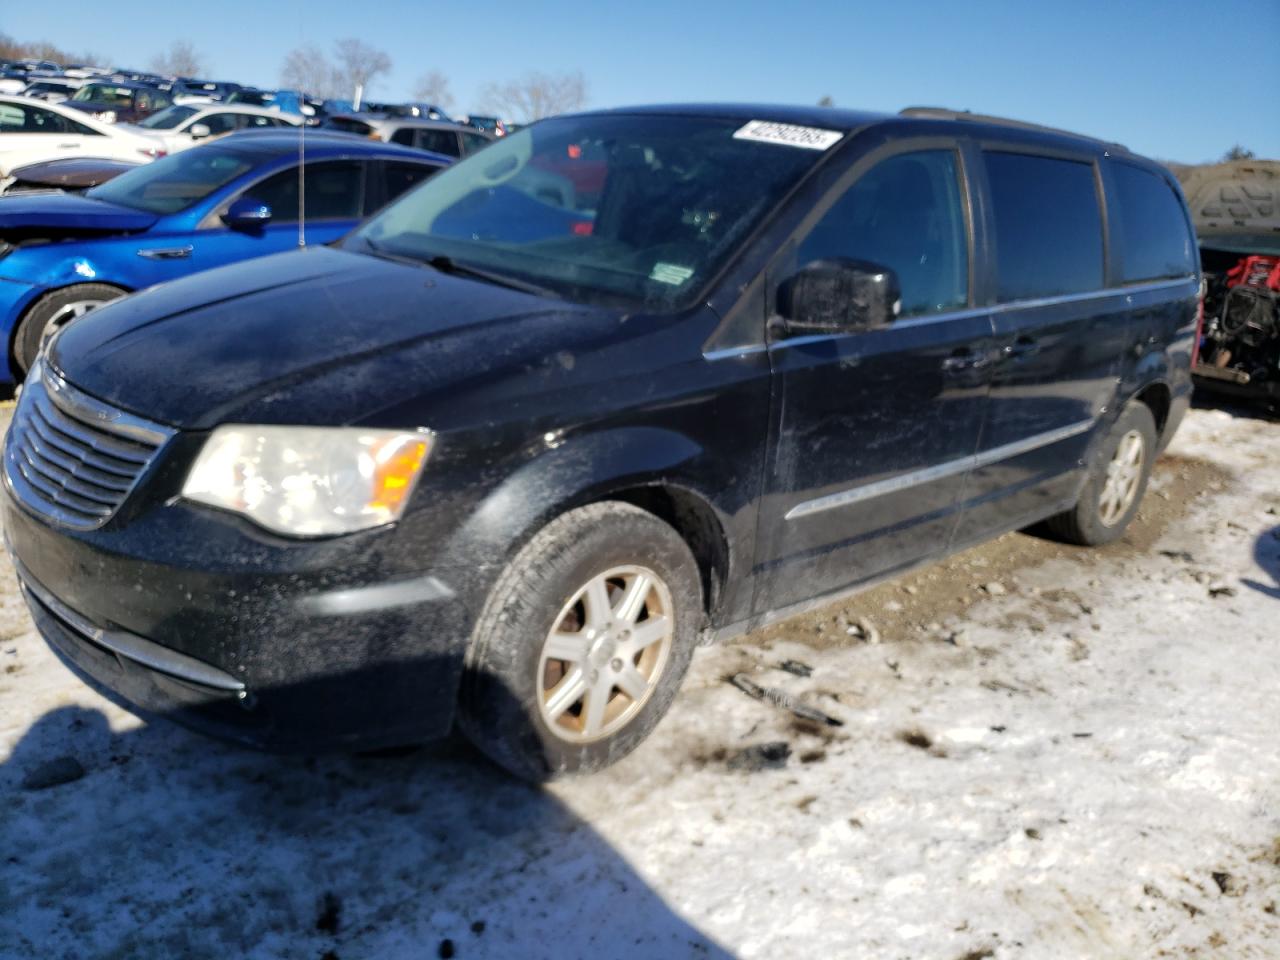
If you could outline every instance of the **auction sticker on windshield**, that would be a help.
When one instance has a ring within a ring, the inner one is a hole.
[[[735,132],[733,138],[825,151],[844,137],[841,132],[812,127],[782,123],[772,121],[752,120]]]

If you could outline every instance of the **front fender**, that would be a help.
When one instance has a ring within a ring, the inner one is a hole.
[[[694,489],[688,481],[693,465],[704,453],[702,446],[687,436],[667,429],[645,426],[612,428],[580,436],[546,435],[539,451],[494,487],[452,536],[447,553],[453,564],[459,564],[476,574],[468,577],[468,607],[477,613],[494,581],[511,557],[547,523],[567,510],[601,499],[626,488],[664,483]]]

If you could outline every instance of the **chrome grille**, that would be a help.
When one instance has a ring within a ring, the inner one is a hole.
[[[130,494],[165,442],[173,435],[173,430],[125,413],[79,391],[41,363],[34,366],[22,390],[5,445],[5,481],[17,499],[30,510],[62,526],[85,530],[99,527],[111,518]]]

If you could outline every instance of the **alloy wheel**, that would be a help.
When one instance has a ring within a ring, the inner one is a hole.
[[[569,742],[587,743],[610,736],[629,723],[642,708],[658,684],[669,657],[675,633],[671,595],[667,585],[652,570],[638,566],[619,566],[599,574],[580,587],[560,610],[544,642],[538,667],[539,710],[550,732]]]
[[[1115,526],[1127,513],[1135,501],[1141,481],[1145,459],[1145,444],[1142,434],[1136,430],[1130,430],[1121,439],[1107,468],[1099,501],[1099,516],[1104,526]]]

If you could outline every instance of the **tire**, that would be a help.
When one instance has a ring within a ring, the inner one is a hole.
[[[106,284],[88,283],[68,287],[53,291],[38,299],[28,310],[20,322],[14,338],[13,358],[16,371],[25,376],[39,352],[46,334],[95,307],[123,296],[125,291]]]
[[[1157,453],[1158,438],[1155,421],[1150,409],[1139,401],[1132,401],[1127,405],[1098,446],[1087,481],[1075,506],[1071,510],[1048,519],[1047,526],[1053,534],[1066,542],[1088,546],[1107,544],[1120,538],[1139,509]],[[1136,465],[1131,463],[1135,449],[1141,460]],[[1109,487],[1108,476],[1115,476],[1116,484]]]
[[[466,737],[499,765],[533,782],[598,770],[626,756],[651,732],[673,701],[687,668],[704,618],[699,569],[687,545],[672,527],[648,512],[621,502],[603,502],[572,510],[550,523],[519,551],[495,583],[472,634],[460,693],[459,724]],[[592,697],[592,680],[606,695]]]

